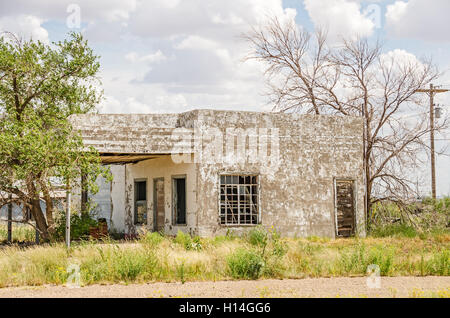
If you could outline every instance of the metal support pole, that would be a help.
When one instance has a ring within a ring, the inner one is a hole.
[[[70,230],[71,210],[71,194],[69,185],[67,185],[66,200],[66,244],[67,248],[70,248]]]
[[[8,243],[12,243],[12,204],[11,199],[12,201],[12,196],[13,195],[9,194],[9,200],[7,214],[7,241]]]

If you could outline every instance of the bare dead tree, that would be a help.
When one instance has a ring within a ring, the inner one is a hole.
[[[313,34],[298,28],[294,21],[280,22],[276,17],[267,23],[254,29],[242,37],[253,47],[246,60],[258,60],[265,64],[270,100],[275,110],[283,112],[292,112],[362,116],[365,124],[365,171],[368,213],[376,202],[386,200],[404,202],[417,197],[413,176],[416,169],[424,164],[423,151],[427,146],[426,138],[430,132],[427,109],[419,105],[424,101],[415,92],[440,76],[439,72],[430,60],[410,58],[399,59],[382,52],[382,45],[378,42],[371,44],[367,39],[343,40],[337,45],[328,45],[326,33],[320,30]],[[440,131],[448,127],[449,118],[445,118],[435,125],[435,131]],[[411,116],[411,112],[422,114]]]

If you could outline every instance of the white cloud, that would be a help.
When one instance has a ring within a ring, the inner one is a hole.
[[[75,4],[79,6],[81,15],[82,23],[88,23],[94,21],[103,20],[109,22],[115,22],[128,20],[132,12],[137,8],[138,0],[79,0],[75,1],[71,0],[16,0],[12,1],[0,1],[0,11],[3,16],[17,16],[23,14],[31,14],[51,19],[56,19],[64,21],[70,13],[66,12],[69,5]]]
[[[353,37],[360,36],[365,37],[373,34],[375,27],[374,22],[361,11],[361,3],[349,0],[304,0],[304,5],[316,27],[320,27],[326,29],[331,40],[336,40],[343,37]]]
[[[140,4],[130,20],[130,30],[135,34],[144,37],[166,37],[196,35],[204,37],[220,37],[222,41],[235,41],[235,36],[244,30],[250,25],[261,22],[269,15],[275,15],[283,19],[295,17],[296,11],[292,9],[283,9],[282,0],[230,0],[226,1],[220,0],[211,0],[207,2],[203,0],[175,1],[168,6],[165,1],[151,0],[140,3]]]
[[[163,1],[159,0],[79,0],[75,2],[80,7],[82,30],[96,54],[101,55],[101,70],[106,99],[102,104],[102,112],[174,112],[197,108],[243,109],[256,110],[265,109],[264,78],[261,65],[255,62],[242,63],[242,59],[247,52],[249,46],[238,38],[253,25],[263,22],[267,17],[276,15],[280,20],[295,19],[296,10],[283,8],[283,0],[213,0],[209,1],[199,0],[182,1],[178,0]],[[0,2],[0,18],[16,19],[21,14],[31,15],[47,22],[49,28],[57,26],[57,33],[70,30],[61,30],[61,22],[64,26],[69,14],[66,9],[72,0],[18,0]]]
[[[216,49],[219,45],[218,43],[212,40],[208,39],[195,35],[191,35],[181,41],[181,43],[175,45],[176,50],[177,49],[191,49],[208,50],[212,50]]]
[[[407,1],[399,1],[387,6],[386,17],[386,28],[391,36],[407,38],[415,38],[429,41],[444,42],[450,41],[450,35],[448,32],[450,29],[450,23],[448,17],[450,10],[450,1],[446,0],[433,0],[432,2],[428,0],[411,0]]]
[[[141,56],[137,53],[135,52],[131,52],[125,55],[125,59],[133,63],[140,62],[148,63],[149,64],[158,63],[167,60],[167,57],[160,51],[162,50],[159,50],[154,53],[146,55]]]
[[[169,94],[183,94],[190,105],[198,107],[205,104],[209,108],[228,104],[230,108],[240,104],[240,108],[262,108],[262,93],[264,89],[264,80],[261,68],[257,63],[243,63],[242,60],[248,50],[248,45],[239,38],[242,34],[250,29],[250,26],[264,21],[267,17],[277,15],[281,20],[294,19],[297,11],[293,9],[284,9],[281,0],[232,0],[228,1],[216,0],[206,2],[201,0],[175,1],[169,5],[153,0],[140,4],[130,20],[129,31],[144,41],[148,38],[152,43],[164,48],[164,53],[169,53],[170,59],[153,66],[144,77],[136,77],[134,82],[143,85],[162,85]],[[137,57],[132,54],[131,59]]]
[[[26,40],[32,39],[41,41],[46,44],[49,43],[49,35],[46,29],[42,27],[43,20],[35,16],[29,15],[20,15],[16,17],[0,17],[0,32],[6,31],[11,32],[22,38]]]
[[[414,66],[417,71],[420,71],[424,66],[420,60],[413,54],[404,50],[400,49],[394,49],[394,50],[384,53],[380,56],[380,60],[384,63],[396,65],[399,67]]]
[[[28,16],[39,17],[40,20],[51,21],[58,21],[66,24],[67,18],[73,14],[73,11],[68,11],[71,5],[75,5],[79,7],[80,21],[83,27],[83,31],[87,31],[92,37],[99,41],[112,41],[118,39],[119,33],[126,26],[131,15],[137,7],[138,0],[79,0],[75,1],[71,0],[16,0],[12,1],[0,1],[0,16],[20,23]],[[73,31],[82,31],[76,29]],[[44,33],[41,29],[39,32]]]

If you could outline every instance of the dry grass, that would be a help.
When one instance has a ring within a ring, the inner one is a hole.
[[[34,242],[35,240],[35,231],[31,226],[27,225],[20,224],[14,223],[12,228],[13,230],[12,236],[13,242]],[[7,227],[6,222],[1,221],[3,222],[0,222],[0,243],[6,241],[8,232],[7,231]]]
[[[297,278],[312,277],[365,276],[369,264],[379,265],[382,276],[450,276],[450,234],[443,234],[420,238],[375,238],[335,240],[317,238],[303,239],[284,239],[270,238],[264,248],[247,238],[221,237],[212,239],[170,238],[148,233],[141,240],[127,243],[118,243],[113,241],[76,243],[69,252],[62,243],[31,247],[25,249],[13,246],[0,248],[0,287],[13,286],[31,286],[47,284],[65,284],[69,276],[67,269],[70,264],[79,264],[82,284],[109,283],[196,281],[211,281],[260,277],[267,278]],[[248,251],[263,263],[255,269],[246,255],[237,253],[243,250]],[[234,255],[233,263],[229,258]]]

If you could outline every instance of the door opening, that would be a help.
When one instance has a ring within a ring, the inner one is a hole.
[[[339,180],[339,179],[335,181],[335,210],[336,232],[336,237],[352,237],[355,233],[355,211],[354,188],[354,180]]]
[[[174,225],[186,225],[186,177],[173,177],[173,196],[174,218]]]
[[[160,232],[164,231],[165,219],[164,195],[164,180],[163,178],[154,179],[154,231]]]
[[[135,214],[134,223],[137,225],[142,225],[147,224],[147,182],[144,178],[140,180],[135,180],[134,184],[135,194]]]

